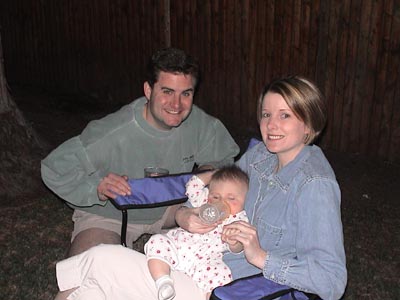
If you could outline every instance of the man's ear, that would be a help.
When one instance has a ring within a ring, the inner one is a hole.
[[[149,83],[147,82],[148,81],[144,82],[144,94],[148,101],[149,99],[150,101],[150,97],[151,95],[152,89]]]

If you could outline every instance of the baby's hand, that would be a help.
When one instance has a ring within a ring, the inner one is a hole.
[[[233,246],[240,242],[233,238],[233,236],[239,234],[240,232],[240,230],[236,229],[229,229],[224,227],[222,233],[221,237],[222,241],[226,242],[229,245]]]
[[[231,252],[238,253],[244,250],[243,244],[237,239],[237,238],[241,232],[241,231],[237,229],[229,228],[224,227],[223,230],[221,237],[222,241],[227,243]]]

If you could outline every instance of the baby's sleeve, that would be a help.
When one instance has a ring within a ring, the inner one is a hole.
[[[194,207],[199,207],[202,205],[207,202],[208,196],[208,189],[200,178],[195,175],[193,175],[186,184],[186,193],[185,193],[188,198],[188,200],[192,205]]]

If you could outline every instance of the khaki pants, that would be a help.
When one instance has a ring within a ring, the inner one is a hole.
[[[154,281],[149,273],[146,258],[143,254],[119,245],[106,245],[102,244],[80,254],[69,258],[56,264],[57,280],[60,291],[67,290],[78,287],[67,299],[83,300],[102,299],[125,300],[157,300],[157,292]],[[178,271],[172,271],[171,276],[173,280],[176,293],[174,300],[206,300],[206,294],[200,290],[192,279],[183,273]]]
[[[119,236],[121,233],[121,226],[122,222],[119,220],[111,219],[96,215],[80,210],[76,209],[73,214],[72,219],[74,223],[74,229],[71,238],[71,243],[77,235],[81,232],[87,229],[92,228],[99,228],[111,231],[117,233]],[[151,234],[160,233],[163,226],[168,215],[169,209],[167,209],[163,217],[158,221],[152,224],[127,224],[126,242],[128,247],[132,249],[132,245],[142,234],[147,233]]]

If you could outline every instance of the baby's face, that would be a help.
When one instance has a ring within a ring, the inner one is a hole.
[[[228,204],[230,208],[231,214],[236,214],[244,209],[244,205],[246,196],[248,189],[247,185],[241,182],[235,181],[230,181],[224,180],[226,181],[211,181],[209,188],[209,194],[208,199],[209,202],[218,201],[224,201]]]

